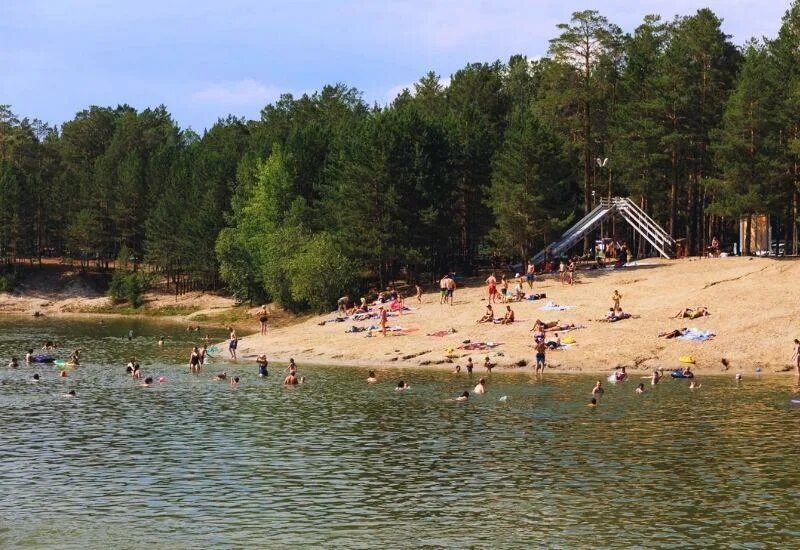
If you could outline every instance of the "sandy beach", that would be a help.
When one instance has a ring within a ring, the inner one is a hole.
[[[761,368],[764,373],[788,372],[793,339],[800,336],[800,287],[800,261],[763,258],[690,259],[674,261],[648,259],[635,266],[609,270],[579,271],[576,285],[564,285],[555,277],[538,277],[531,292],[547,294],[547,299],[511,303],[518,321],[512,325],[476,324],[487,304],[486,288],[477,284],[457,289],[453,306],[439,304],[439,292],[426,291],[420,304],[412,298],[405,301],[413,310],[388,320],[405,330],[383,337],[375,330],[369,338],[367,332],[345,333],[351,327],[378,325],[378,320],[321,323],[335,317],[335,313],[314,317],[293,326],[268,330],[267,336],[249,335],[239,339],[239,355],[244,361],[265,352],[272,361],[284,362],[291,357],[300,363],[352,365],[366,367],[412,367],[451,370],[471,357],[479,374],[487,355],[499,370],[516,369],[526,360],[526,369],[533,370],[534,354],[530,330],[537,319],[586,326],[569,332],[558,332],[563,339],[569,335],[576,342],[567,349],[547,352],[548,371],[568,373],[606,371],[622,365],[635,372],[680,367],[680,356],[691,355],[696,361],[695,370],[711,374],[722,372],[721,358],[730,360],[730,373]],[[712,340],[701,342],[659,338],[658,333],[686,327],[716,333]],[[613,323],[598,322],[611,308],[611,295],[616,288],[622,295],[621,307],[634,317]],[[673,318],[682,307],[708,306],[711,315],[693,320]],[[457,347],[466,341],[499,344],[489,350],[464,350]],[[541,311],[546,302],[573,307],[564,311]],[[434,337],[428,334],[455,329],[455,333]],[[504,304],[496,304],[495,315],[502,315]]]

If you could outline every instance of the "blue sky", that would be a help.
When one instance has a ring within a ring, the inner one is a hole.
[[[194,0],[0,0],[0,104],[10,104],[17,114],[59,124],[87,106],[128,103],[138,108],[165,104],[181,126],[201,130],[228,113],[256,119],[261,108],[283,92],[300,93],[314,91],[327,83],[344,82],[363,91],[366,101],[384,103],[431,69],[445,78],[468,62],[506,59],[514,53],[543,56],[559,22],[567,22],[573,10],[596,9],[627,31],[635,29],[645,13],[657,13],[670,20],[675,14],[689,14],[708,6],[724,19],[724,29],[738,45],[752,36],[774,36],[790,0],[641,0],[637,1],[539,0],[447,0],[411,1],[230,0],[226,1]]]

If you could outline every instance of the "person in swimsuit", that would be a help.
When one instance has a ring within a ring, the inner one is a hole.
[[[488,374],[491,374],[492,369],[494,368],[495,364],[494,364],[490,362],[490,358],[488,356],[485,358],[485,362],[484,365]]]
[[[617,290],[614,290],[613,294],[612,294],[611,298],[613,305],[613,310],[616,311],[621,311],[620,303],[622,296]]]
[[[478,324],[483,323],[492,323],[494,320],[494,315],[493,310],[491,304],[487,304],[486,311],[482,317],[477,321]]]
[[[533,263],[530,263],[527,269],[526,275],[526,279],[530,289],[534,288],[533,287],[533,283],[535,278],[535,267]]]
[[[195,346],[192,350],[190,354],[189,367],[191,373],[200,372],[200,361],[201,361],[199,349]]]
[[[470,375],[472,374],[474,366],[471,357],[468,357],[466,365],[467,374]]]
[[[592,391],[592,395],[603,395],[604,393],[604,389],[602,385],[602,381],[598,380],[595,386]]]
[[[484,378],[481,378],[478,382],[473,391],[476,394],[485,394],[486,390],[486,382]]]
[[[369,383],[375,383],[378,381],[375,375],[375,372],[373,371],[369,371],[368,378],[365,380]]]
[[[382,306],[380,306],[379,311],[379,318],[380,326],[383,337],[386,337],[387,334],[388,316],[386,309]]]
[[[423,290],[421,286],[419,284],[415,284],[416,296],[417,301],[418,303],[422,303],[422,298]]]
[[[223,381],[227,379],[227,374],[226,372],[222,372],[215,375],[212,379],[212,380],[219,381]]]
[[[497,299],[497,281],[493,273],[486,280],[488,294],[488,298],[490,303],[495,303]]]
[[[635,391],[636,394],[641,394],[645,393],[646,389],[645,391],[644,383],[639,383]]]
[[[536,342],[535,346],[536,356],[535,355],[536,361],[535,373],[539,375],[540,371],[543,375],[545,367],[546,360],[545,356],[547,347],[543,338]]]
[[[588,407],[594,408],[598,406],[596,405],[598,404],[596,398],[591,398],[590,402],[587,404],[587,408]]]
[[[410,389],[410,385],[404,381],[400,380],[395,388],[395,391],[403,391],[409,389]]]
[[[240,379],[239,377],[235,377],[230,380],[230,386],[233,387],[238,386]]]
[[[447,299],[447,283],[448,275],[444,275],[440,280],[439,285],[440,283],[440,305],[446,303]]]
[[[800,339],[794,339],[794,348],[792,358],[793,362],[794,361],[796,373],[797,377],[800,378]]]
[[[33,382],[39,382],[40,380],[40,376],[38,373],[34,373],[31,380]]]
[[[454,292],[456,288],[456,282],[452,277],[448,276],[446,286],[446,300],[452,306],[453,304]]]
[[[263,305],[259,314],[260,330],[260,335],[265,335],[267,331],[268,314],[267,310],[266,305]]]
[[[469,392],[468,391],[464,391],[463,393],[456,398],[456,401],[464,401],[468,400],[469,396]]]
[[[236,350],[238,346],[238,340],[235,329],[233,327],[229,327],[229,351],[231,359],[237,360]]]
[[[657,385],[661,378],[661,374],[658,370],[654,370],[652,375],[651,378],[651,385],[655,386],[656,385]]]
[[[501,283],[500,285],[501,289],[502,301],[504,302],[508,300],[508,286],[509,288],[508,282],[504,274],[501,277]]]
[[[258,377],[264,377],[268,376],[268,361],[266,356],[267,355],[263,354],[258,356],[256,360],[258,367]]]
[[[513,323],[515,319],[515,315],[513,310],[512,310],[510,306],[507,305],[507,310],[502,320],[501,319],[501,324],[505,325]]]
[[[555,333],[554,336],[555,336],[555,340],[551,340],[546,342],[545,344],[547,349],[554,350],[555,350],[561,347],[561,341],[560,337],[558,333]]]
[[[8,368],[18,368],[19,366],[18,360],[17,357],[12,357],[10,362],[8,366]]]

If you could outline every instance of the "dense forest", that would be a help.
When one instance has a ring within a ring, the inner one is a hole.
[[[19,119],[9,106],[0,106],[0,258],[9,272],[52,255],[84,267],[156,270],[176,285],[225,287],[242,298],[270,299],[295,309],[328,307],[342,292],[385,283],[395,277],[427,280],[451,269],[466,274],[493,257],[522,262],[555,238],[603,196],[630,196],[677,238],[684,238],[691,253],[701,251],[715,234],[730,242],[738,234],[739,220],[766,212],[788,252],[797,253],[798,200],[800,192],[800,1],[794,1],[786,14],[777,37],[733,44],[715,13],[707,9],[668,21],[650,15],[629,35],[595,11],[579,12],[555,30],[547,58],[471,63],[444,80],[430,72],[386,106],[367,105],[358,90],[339,83],[301,97],[286,95],[263,109],[259,121],[225,117],[201,134],[179,128],[166,108],[88,107],[58,129],[38,120]]]

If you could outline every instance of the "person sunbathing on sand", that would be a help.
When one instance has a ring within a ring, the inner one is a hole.
[[[695,308],[685,308],[680,311],[674,318],[683,318],[696,319],[703,316],[709,316],[710,314],[707,307],[699,307]]]
[[[671,331],[659,333],[658,337],[663,337],[669,339],[679,337],[685,334],[689,330],[685,327],[681,329],[675,329]]]
[[[539,319],[538,318],[535,322],[534,326],[531,330],[532,333],[534,331],[539,332],[539,331],[543,332],[549,329],[558,329],[560,325],[558,320],[549,322],[544,322]]]
[[[501,319],[501,324],[505,325],[513,323],[515,319],[515,315],[513,310],[512,310],[510,306],[506,306],[507,311],[506,312],[502,320]]]
[[[476,323],[485,323],[489,322],[490,323],[494,321],[494,315],[493,310],[490,304],[487,304],[486,311],[482,317]]]

